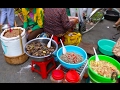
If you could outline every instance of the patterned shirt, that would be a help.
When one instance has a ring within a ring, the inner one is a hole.
[[[64,34],[67,30],[71,28],[75,25],[73,21],[69,21],[69,19],[66,12],[66,8],[44,8],[44,31],[47,33],[55,35]]]
[[[22,13],[24,18],[24,22],[23,26],[25,29],[29,26],[34,25],[34,27],[32,27],[32,31],[37,30],[41,28],[43,28],[44,15],[43,8],[33,8],[33,16],[32,14],[33,19],[33,21],[29,15],[32,15],[28,13],[30,12],[29,8],[22,8]]]
[[[31,11],[29,14],[30,18],[34,21],[34,15]]]

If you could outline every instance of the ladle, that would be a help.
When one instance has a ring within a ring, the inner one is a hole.
[[[99,60],[98,56],[94,47],[93,48],[95,55],[95,60],[98,61],[99,61]]]
[[[47,45],[48,48],[52,47],[51,46],[51,41],[53,37],[53,35],[52,35],[50,40]]]
[[[63,54],[66,54],[66,49],[61,39],[60,38],[61,45],[62,43]]]

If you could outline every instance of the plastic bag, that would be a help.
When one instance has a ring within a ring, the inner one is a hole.
[[[81,39],[81,34],[80,33],[72,32],[67,32],[64,36],[65,40],[64,41],[64,45],[74,45],[78,46],[80,44],[82,37]]]

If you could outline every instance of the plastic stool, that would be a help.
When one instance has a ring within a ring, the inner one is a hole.
[[[53,40],[55,40],[58,45],[61,43],[60,40],[61,39],[63,43],[64,41],[64,37],[61,37],[53,36]]]
[[[48,74],[52,69],[56,68],[56,64],[54,58],[51,58],[51,59],[44,61],[41,62],[32,60],[32,62],[31,67],[32,65],[31,69],[33,73],[34,71],[41,75],[43,79],[46,79]],[[47,66],[51,63],[54,65],[52,67],[51,65],[51,69],[50,67],[48,71],[47,68]],[[40,70],[35,69],[34,64],[38,66],[40,69]]]

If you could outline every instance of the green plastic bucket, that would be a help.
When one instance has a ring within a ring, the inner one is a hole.
[[[92,79],[94,79],[94,81],[97,82],[95,81],[96,80],[101,83],[102,82],[112,83],[116,81],[115,80],[111,80],[111,78],[105,77],[96,73],[90,66],[90,61],[95,60],[95,56],[96,55],[92,56],[88,59],[88,71],[90,72],[87,72],[91,75],[89,76],[93,76],[91,78]],[[112,64],[117,67],[118,70],[120,70],[120,63],[118,61],[111,57],[104,55],[98,55],[98,56],[100,60],[104,60],[111,63]],[[119,79],[120,75],[118,75],[118,77]],[[95,78],[93,78],[92,78],[93,77]]]
[[[93,73],[89,71],[91,70],[88,70],[88,74],[90,78],[91,83],[115,83],[116,81],[115,80],[103,81],[99,78],[93,77],[95,75],[91,74]]]

